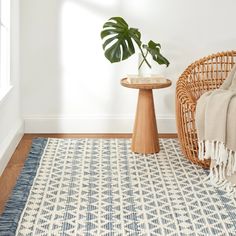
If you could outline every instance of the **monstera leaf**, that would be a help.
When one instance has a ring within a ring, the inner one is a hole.
[[[144,62],[151,68],[151,66],[147,59],[147,55],[150,53],[152,55],[152,59],[160,65],[165,64],[167,67],[169,64],[169,62],[160,52],[161,45],[151,40],[149,41],[148,45],[142,44],[141,39],[141,34],[138,29],[134,28],[130,28],[125,20],[121,17],[112,17],[103,25],[103,29],[101,33],[101,37],[103,41],[103,48],[105,52],[105,57],[112,63],[121,61],[127,59],[135,53],[135,44],[137,45],[143,57],[143,59],[138,67],[140,68]]]
[[[129,27],[125,20],[121,17],[112,17],[103,25],[103,29],[101,33],[101,38],[104,39],[103,48],[105,51],[105,57],[112,63],[121,61],[126,59],[133,55],[135,52],[134,42],[137,44],[140,49],[142,44],[141,39],[141,35],[138,29],[133,28],[129,28]]]
[[[144,47],[152,56],[153,60],[157,62],[157,63],[161,65],[164,64],[168,67],[169,65],[169,61],[160,53],[161,45],[158,43],[153,42],[155,41],[150,40],[148,43],[148,45],[143,45],[143,49]]]

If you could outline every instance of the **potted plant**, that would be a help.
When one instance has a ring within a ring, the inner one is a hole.
[[[103,29],[101,32],[101,38],[103,41],[103,48],[105,52],[105,57],[112,63],[120,62],[127,59],[135,53],[135,45],[137,46],[140,52],[141,59],[139,62],[138,68],[140,72],[140,70],[144,64],[144,63],[151,69],[150,61],[148,61],[148,55],[150,55],[154,62],[160,65],[164,65],[169,66],[169,61],[160,53],[161,47],[160,43],[157,43],[151,40],[145,45],[141,40],[141,34],[137,28],[133,28],[128,26],[127,22],[121,17],[112,17],[103,25]]]

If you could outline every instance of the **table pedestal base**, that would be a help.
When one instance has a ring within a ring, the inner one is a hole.
[[[138,102],[137,106],[135,122],[132,138],[132,144],[131,148],[133,152],[138,153],[148,154],[149,153],[156,153],[160,151],[159,145],[158,134],[156,122],[154,105],[152,89],[140,89],[139,92]]]

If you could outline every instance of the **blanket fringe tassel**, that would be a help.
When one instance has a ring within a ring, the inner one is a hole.
[[[199,159],[202,160],[207,159],[211,159],[215,165],[211,165],[210,172],[207,179],[209,181],[216,187],[220,187],[219,188],[236,197],[236,184],[231,183],[230,181],[226,179],[227,177],[231,176],[236,173],[236,153],[233,151],[225,147],[224,143],[216,141],[212,141],[205,140],[207,141],[202,141],[198,142],[199,148]]]

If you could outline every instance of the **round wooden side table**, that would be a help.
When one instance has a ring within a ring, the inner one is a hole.
[[[134,84],[128,83],[127,78],[125,78],[120,81],[122,86],[135,89],[139,89],[138,103],[137,106],[135,121],[132,137],[132,143],[131,148],[132,152],[139,153],[147,154],[152,153],[156,153],[160,151],[158,133],[156,121],[154,103],[153,98],[153,94],[152,89],[158,89],[165,88],[171,86],[171,81],[167,78],[165,82],[145,84]]]

